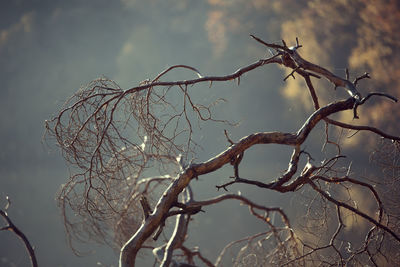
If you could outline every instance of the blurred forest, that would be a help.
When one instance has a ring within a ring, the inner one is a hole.
[[[330,70],[343,78],[348,67],[351,80],[367,71],[372,78],[360,81],[360,92],[381,91],[400,98],[400,29],[400,4],[395,0],[344,0],[322,1],[264,0],[167,0],[75,1],[15,0],[2,4],[0,23],[0,76],[2,82],[0,104],[1,141],[0,164],[0,207],[6,206],[6,195],[12,199],[8,212],[13,221],[28,237],[34,246],[40,266],[117,266],[118,252],[90,237],[87,243],[73,243],[85,257],[76,257],[68,245],[61,215],[54,199],[61,185],[67,181],[69,171],[56,146],[42,141],[44,120],[54,115],[66,99],[78,90],[81,86],[102,75],[114,80],[123,88],[129,88],[155,76],[169,65],[184,64],[193,66],[204,75],[226,75],[271,53],[248,36],[253,34],[269,42],[280,43],[282,38],[290,45],[294,45],[297,36],[303,46],[299,52],[305,58]],[[256,131],[296,131],[314,108],[303,79],[282,79],[291,72],[270,64],[243,77],[239,86],[233,82],[196,87],[193,97],[207,101],[221,97],[227,100],[214,108],[219,118],[240,123],[228,129],[233,141]],[[396,214],[399,203],[399,179],[397,154],[389,154],[393,147],[374,134],[331,130],[330,135],[341,145],[341,153],[347,156],[352,172],[358,179],[376,182],[387,208]],[[265,226],[248,217],[247,208],[231,208],[232,203],[228,202],[215,207],[209,207],[192,224],[189,245],[200,245],[202,254],[213,260],[226,243],[243,237]],[[360,119],[354,120],[352,111],[341,112],[338,120],[355,124],[374,126],[396,136],[400,135],[399,105],[376,98],[359,108]],[[286,168],[292,150],[276,146],[251,149],[245,159],[241,171],[250,177],[278,177]],[[307,193],[280,194],[236,184],[228,189],[232,192],[240,192],[267,206],[280,206],[294,219],[302,217],[306,208],[297,204],[307,202]],[[223,132],[225,125],[203,125],[194,135],[202,149],[196,153],[196,159],[205,160],[224,150],[228,145]],[[25,266],[29,264],[23,246],[12,233],[1,231],[0,236],[0,266]],[[231,174],[231,169],[226,168],[193,182],[193,189],[198,199],[215,196],[218,192],[214,186],[226,182]],[[317,81],[315,85],[322,105],[347,97],[339,87],[336,91],[327,81]],[[337,149],[334,145],[321,152],[323,141],[319,136],[326,131],[322,125],[305,145],[316,160],[323,160],[328,152]],[[372,210],[370,199],[361,191],[348,190],[361,209]],[[366,230],[364,222],[349,215],[346,219],[346,232]],[[177,71],[164,78],[168,80],[189,79],[193,74],[186,71]],[[143,267],[154,261],[145,257],[139,259]]]

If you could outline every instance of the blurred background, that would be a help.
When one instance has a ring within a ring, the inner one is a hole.
[[[111,1],[11,0],[2,2],[0,10],[0,206],[5,207],[7,194],[11,198],[10,218],[28,237],[34,246],[40,266],[117,266],[118,254],[107,246],[89,243],[80,245],[85,257],[77,257],[67,245],[61,216],[54,199],[59,187],[68,179],[68,169],[55,145],[46,146],[42,141],[44,121],[56,114],[66,99],[83,85],[103,75],[114,80],[123,88],[131,88],[146,79],[151,79],[170,65],[185,64],[195,67],[204,75],[226,75],[261,58],[270,56],[270,52],[249,37],[251,33],[268,42],[279,42],[283,38],[288,45],[293,45],[297,36],[303,46],[299,51],[307,59],[326,68],[343,77],[347,67],[352,79],[368,71],[373,79],[360,82],[360,92],[383,91],[400,98],[400,5],[396,0],[317,1],[263,0],[152,0],[148,1],[130,0]],[[282,80],[288,73],[277,65],[267,65],[243,76],[239,87],[235,82],[196,85],[193,90],[196,97],[202,97],[206,103],[222,97],[228,101],[219,105],[215,110],[218,117],[240,123],[237,127],[229,128],[225,125],[209,124],[199,129],[198,142],[204,148],[198,151],[198,160],[206,160],[229,146],[222,130],[227,129],[234,141],[255,131],[296,131],[312,111],[312,103],[304,83],[299,79]],[[253,219],[246,218],[248,212],[245,208],[230,209],[232,203],[225,203],[208,209],[192,223],[190,245],[199,245],[203,254],[214,261],[218,251],[228,242],[244,236],[261,226]],[[291,153],[290,148],[274,146],[252,148],[246,156],[241,171],[247,177],[272,180],[285,170]],[[341,114],[338,118],[344,121],[375,126],[395,135],[399,135],[399,107],[386,100],[377,99],[360,108],[360,120],[353,121],[351,112]],[[363,176],[371,174],[368,158],[376,143],[376,135],[361,133],[350,139],[345,136],[341,139],[344,149],[343,154],[353,156],[353,169]],[[29,262],[22,243],[11,233],[4,231],[0,233],[0,266],[28,266]],[[282,195],[235,184],[229,189],[233,192],[239,191],[267,206],[283,205],[289,211],[295,208],[291,194]],[[218,195],[215,185],[227,182],[233,170],[227,167],[211,175],[203,177],[193,183],[196,199]],[[322,105],[345,96],[341,90],[324,81],[317,81],[316,86]],[[323,126],[313,135],[314,141],[305,143],[306,150],[314,152],[313,157],[322,161],[326,155],[321,150],[323,139],[318,137],[323,130]],[[178,71],[163,78],[170,80],[195,78],[192,72]]]

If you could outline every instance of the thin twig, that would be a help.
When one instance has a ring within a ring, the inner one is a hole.
[[[6,230],[10,231],[14,233],[22,240],[29,255],[31,263],[33,267],[37,267],[38,265],[35,253],[33,248],[25,234],[14,224],[8,215],[7,212],[1,209],[0,210],[0,214],[4,219],[7,223],[8,224],[0,229],[1,230]],[[10,201],[9,200],[7,196],[8,201],[5,210],[9,208]]]

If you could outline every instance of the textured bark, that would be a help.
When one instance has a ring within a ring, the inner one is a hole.
[[[254,145],[265,144],[277,144],[293,146],[300,145],[304,142],[309,134],[319,121],[334,113],[353,108],[354,102],[352,97],[347,100],[330,104],[316,111],[311,115],[300,129],[295,133],[269,132],[255,133],[243,138],[237,143],[233,145],[218,155],[205,162],[191,165],[175,179],[163,194],[156,206],[154,212],[148,217],[135,234],[121,249],[120,262],[120,267],[131,267],[135,266],[135,259],[138,252],[146,240],[150,237],[165,218],[172,205],[176,200],[178,196],[189,184],[191,179],[214,171],[222,167],[230,162],[232,158],[238,155]],[[269,184],[272,187],[274,183]]]

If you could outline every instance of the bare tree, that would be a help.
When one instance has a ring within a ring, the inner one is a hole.
[[[344,123],[328,117],[346,110],[353,110],[354,118],[358,118],[358,107],[366,103],[371,97],[380,96],[398,102],[393,96],[378,92],[372,92],[363,97],[357,89],[358,81],[371,77],[366,73],[351,81],[347,71],[345,79],[301,57],[298,51],[301,47],[297,38],[294,46],[288,47],[284,41],[280,44],[271,44],[253,36],[251,37],[271,51],[271,55],[225,76],[204,76],[195,68],[185,65],[178,65],[167,68],[153,79],[140,82],[138,86],[124,90],[107,77],[95,80],[82,88],[68,100],[57,116],[46,122],[48,134],[56,139],[64,157],[71,167],[71,175],[59,193],[58,200],[64,216],[65,225],[70,239],[85,240],[89,239],[108,243],[120,250],[120,266],[134,266],[139,250],[151,249],[159,266],[192,266],[200,262],[208,266],[221,266],[225,260],[236,266],[258,266],[363,265],[383,265],[400,264],[399,257],[400,237],[398,211],[387,208],[383,193],[377,181],[366,181],[353,176],[349,165],[345,165],[339,143],[329,138],[330,127],[370,132],[394,143],[381,151],[398,152],[400,138],[373,127]],[[210,87],[216,82],[236,80],[239,86],[241,75],[268,64],[279,64],[291,70],[285,79],[300,77],[305,81],[315,108],[301,127],[293,132],[257,132],[234,141],[224,132],[229,146],[219,154],[203,162],[197,162],[195,156],[198,145],[194,137],[196,123],[229,123],[214,116],[213,107],[219,100],[208,105],[202,104],[191,96],[191,85],[208,83]],[[249,214],[266,225],[266,230],[226,244],[214,262],[201,253],[198,247],[190,248],[185,245],[191,220],[195,216],[201,216],[202,207],[218,204],[227,200],[234,200],[249,208]],[[231,180],[215,187],[227,191],[232,184],[245,184],[282,193],[302,191],[307,201],[304,217],[295,222],[302,227],[294,227],[294,222],[281,207],[267,207],[254,202],[242,194],[222,194],[206,200],[196,200],[189,183],[200,176],[214,172],[225,165],[231,165],[233,169]],[[293,151],[286,170],[272,181],[245,178],[239,173],[241,164],[247,149],[262,144],[274,144],[292,147]],[[326,131],[323,137],[325,144],[334,144],[338,151],[321,162],[315,160],[302,146],[318,123],[325,123]],[[336,87],[344,88],[350,97],[321,106],[311,79],[325,78]],[[179,81],[162,81],[163,76],[177,68],[185,68],[194,72],[199,78]],[[165,243],[158,247],[153,240],[159,239],[169,217],[175,217],[174,231]],[[366,230],[346,235],[344,229],[350,220],[358,220],[368,226]],[[355,201],[354,190],[361,190],[364,196],[372,198],[374,205],[366,210]],[[236,251],[235,256],[229,259],[227,251]]]

